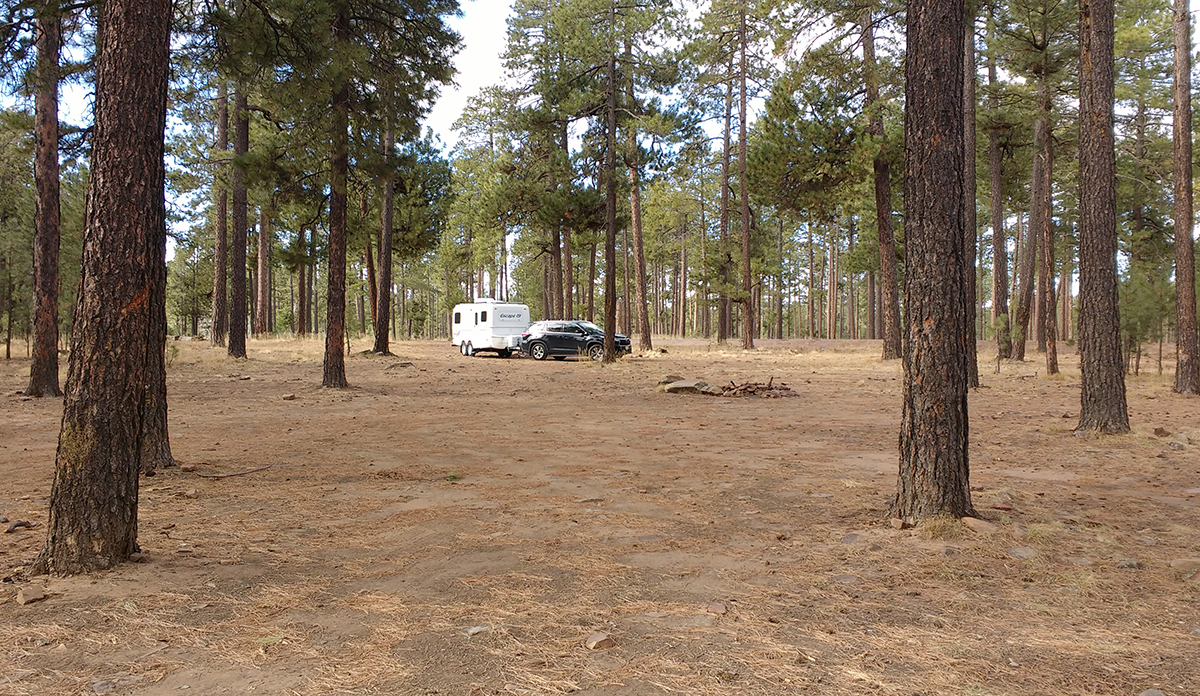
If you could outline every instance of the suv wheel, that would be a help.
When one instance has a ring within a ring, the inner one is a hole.
[[[536,360],[544,360],[548,355],[547,349],[544,343],[533,343],[530,347],[530,355]]]
[[[603,345],[598,344],[594,344],[588,348],[588,354],[591,360],[598,361],[602,359],[604,354],[604,349]]]

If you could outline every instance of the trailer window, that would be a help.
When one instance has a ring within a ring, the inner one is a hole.
[[[456,324],[460,324],[461,322],[461,313],[459,312],[455,312],[454,315],[454,323]]]
[[[486,323],[488,319],[487,315],[487,311],[482,311],[480,317],[480,321]]]

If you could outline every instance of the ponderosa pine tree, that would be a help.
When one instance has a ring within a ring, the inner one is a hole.
[[[1200,337],[1197,332],[1197,312],[1195,287],[1192,137],[1191,88],[1191,32],[1189,0],[1175,0],[1173,25],[1174,43],[1174,108],[1173,125],[1174,157],[1174,228],[1176,323],[1177,345],[1177,367],[1173,388],[1175,392],[1194,395],[1200,394]]]
[[[36,61],[34,70],[35,90],[35,136],[36,148],[34,164],[35,195],[35,230],[33,254],[33,325],[29,384],[23,393],[29,396],[59,396],[58,327],[59,281],[58,261],[60,241],[59,125],[58,119],[59,63],[62,36],[62,11],[57,0],[46,0],[39,4],[37,15]]]
[[[228,88],[226,80],[220,79],[218,83],[217,99],[216,148],[218,155],[217,173],[214,177],[215,186],[214,227],[214,266],[210,342],[213,347],[224,347],[228,330],[227,276],[228,272],[228,218],[229,188],[225,183],[229,174],[229,165],[225,158],[229,148],[228,120]]]
[[[879,101],[879,83],[874,36],[875,12],[872,4],[864,12],[862,24],[863,68],[866,97],[864,108],[870,113],[868,134],[880,143],[881,149],[873,159],[874,191],[880,264],[880,322],[882,326],[883,360],[900,359],[902,354],[898,280],[891,194],[890,167],[887,155],[882,148],[886,146],[883,119],[876,106]]]
[[[109,0],[98,7],[97,26],[95,119],[80,291],[76,305],[64,412],[51,495],[47,544],[33,565],[34,571],[65,575],[112,567],[137,550],[137,501],[144,425],[155,352],[160,358],[165,327],[157,325],[155,255],[164,250],[166,229],[164,148],[172,4],[164,0]]]
[[[227,354],[234,358],[246,358],[246,344],[248,304],[247,291],[247,269],[248,199],[245,157],[249,150],[249,115],[246,88],[240,80],[234,86],[234,156],[231,181],[232,215],[232,227],[228,265],[230,282],[228,341]]]
[[[1115,188],[1115,158],[1113,120],[1114,102],[1114,12],[1112,0],[1079,0],[1079,261],[1080,281],[1079,340],[1082,380],[1080,419],[1077,432],[1126,433],[1129,425],[1121,348],[1116,257],[1117,250]]]
[[[904,359],[903,400],[897,492],[889,512],[894,517],[914,519],[936,516],[974,516],[969,487],[967,332],[963,295],[966,255],[962,218],[964,138],[962,113],[964,0],[911,0],[907,12],[907,52],[905,74],[905,196],[906,220],[905,301],[906,349]]]

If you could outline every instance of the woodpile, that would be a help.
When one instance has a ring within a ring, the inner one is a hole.
[[[741,384],[737,384],[732,381],[728,385],[721,387],[722,391],[721,397],[745,397],[756,396],[762,398],[779,398],[800,396],[785,383],[774,384],[772,377],[767,383],[749,382]]]

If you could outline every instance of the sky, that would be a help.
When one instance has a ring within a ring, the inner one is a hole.
[[[506,41],[506,20],[512,9],[512,0],[463,0],[462,5],[463,17],[450,20],[451,26],[463,36],[463,47],[454,62],[458,72],[455,86],[445,88],[426,120],[426,125],[435,131],[449,150],[456,144],[458,138],[452,127],[461,114],[468,99],[478,94],[482,88],[501,83],[504,72],[501,57]]]

